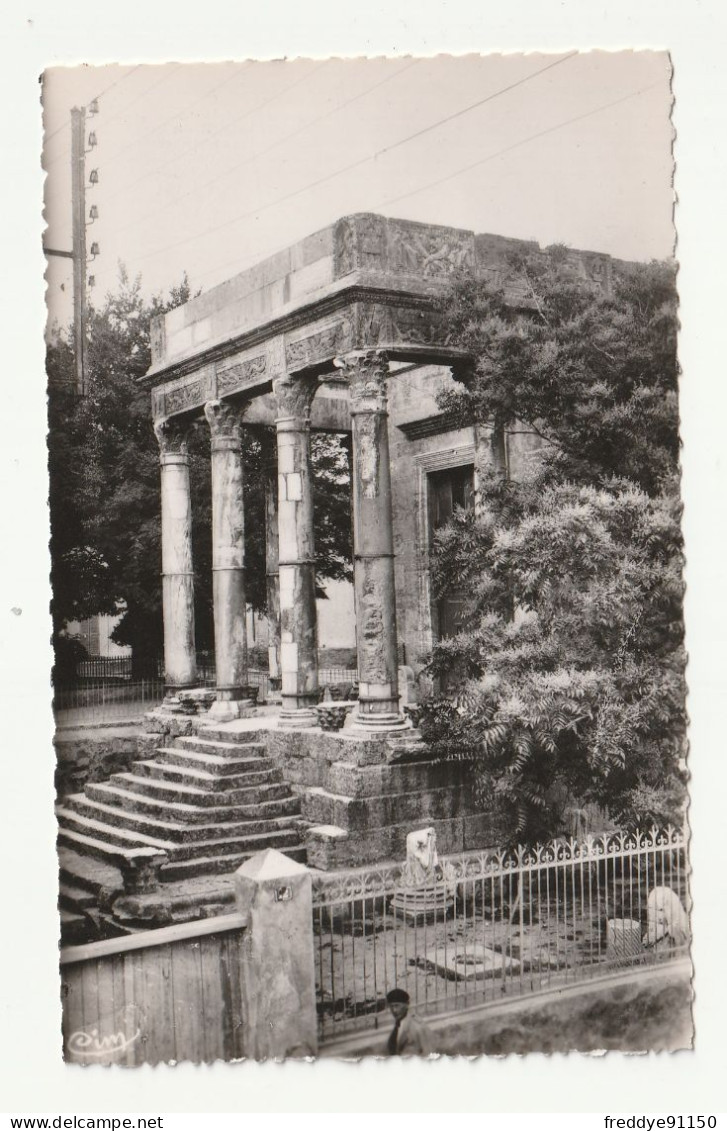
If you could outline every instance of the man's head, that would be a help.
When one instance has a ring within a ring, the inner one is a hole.
[[[401,989],[396,988],[387,993],[387,1003],[392,1014],[397,1021],[403,1019],[408,1013],[410,998],[408,993]]]

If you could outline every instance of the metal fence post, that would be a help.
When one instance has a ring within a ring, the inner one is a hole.
[[[245,1056],[259,1060],[275,1058],[316,1056],[317,1050],[316,997],[314,963],[312,911],[312,883],[309,869],[271,848],[257,854],[240,866],[235,875],[237,909],[247,920],[241,973]]]

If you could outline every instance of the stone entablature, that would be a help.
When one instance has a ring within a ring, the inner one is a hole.
[[[330,369],[335,357],[353,350],[386,349],[393,359],[449,364],[459,357],[448,345],[435,302],[457,271],[471,272],[501,284],[514,302],[527,299],[508,279],[507,255],[514,250],[538,251],[535,243],[442,226],[417,223],[364,213],[346,217],[152,322],[152,366],[141,382],[155,391],[154,415],[169,415],[200,408],[205,400],[245,392],[262,391],[283,372]],[[610,286],[613,260],[605,254],[572,251],[567,253],[578,276]]]

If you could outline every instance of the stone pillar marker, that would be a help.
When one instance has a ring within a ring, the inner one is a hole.
[[[247,860],[235,873],[236,908],[247,920],[242,966],[242,995],[245,1055],[258,1060],[277,1058],[315,1056],[317,1052],[317,1021],[312,919],[312,883],[309,869],[274,849],[268,849]]]
[[[348,374],[353,443],[354,579],[357,626],[356,631],[359,678],[359,706],[353,725],[356,729],[379,733],[400,729],[408,725],[399,710],[398,665],[391,487],[389,456],[387,399],[388,357],[383,351],[354,352],[336,360],[336,365]]]
[[[204,410],[211,434],[212,539],[214,544],[212,561],[217,699],[208,716],[219,721],[239,717],[242,706],[252,706],[248,694],[248,659],[246,625],[243,472],[241,449],[241,408],[229,402],[217,400],[206,403]]]
[[[316,726],[317,718],[314,708],[318,697],[317,617],[316,612],[312,481],[310,457],[310,410],[317,386],[317,378],[286,375],[273,382],[277,413],[279,577],[281,635],[280,652],[282,691],[281,725],[297,727]]]
[[[268,647],[270,690],[279,697],[281,686],[280,645],[280,603],[279,580],[279,537],[277,459],[275,451],[268,449],[268,437],[266,433],[264,453],[265,521],[266,549],[266,595],[269,632]]]
[[[160,450],[162,533],[162,573],[165,682],[169,692],[192,687],[196,684],[196,665],[194,615],[194,592],[191,535],[192,516],[187,441],[188,423],[172,418],[162,418],[153,423]]]

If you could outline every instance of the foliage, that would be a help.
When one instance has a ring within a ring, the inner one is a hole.
[[[139,278],[132,280],[121,266],[118,291],[89,312],[85,397],[72,393],[73,353],[68,341],[61,336],[48,347],[50,511],[54,633],[57,639],[68,621],[100,613],[123,613],[114,639],[133,645],[136,676],[155,665],[162,648],[159,456],[152,426],[148,392],[139,389],[137,381],[150,367],[150,318],[189,300],[190,288],[186,277],[166,295],[145,299]],[[337,437],[324,437],[314,444],[314,479],[319,489],[317,566],[321,577],[347,577],[350,537],[349,491],[345,473],[345,456]],[[210,460],[208,427],[203,420],[192,429],[189,442],[193,521],[192,537],[195,572],[196,640],[200,651],[213,647]],[[245,468],[247,599],[260,611],[266,606],[263,466],[273,441],[263,428],[256,433],[245,428],[243,447]]]
[[[567,257],[560,250],[513,265],[528,300],[514,309],[501,293],[483,284],[459,281],[447,306],[454,340],[476,358],[465,388],[443,398],[443,404],[463,418],[537,438],[538,446],[515,478],[509,480],[495,463],[482,472],[477,510],[459,513],[437,536],[433,580],[437,596],[453,590],[468,593],[466,627],[434,649],[431,672],[457,686],[455,704],[428,710],[424,726],[428,736],[445,756],[463,758],[472,763],[481,794],[498,798],[509,815],[514,836],[534,839],[563,831],[569,811],[594,801],[627,825],[678,817],[683,793],[678,767],[685,731],[680,512],[678,476],[676,329],[673,271],[664,264],[635,268],[616,280],[610,295],[572,278]]]

